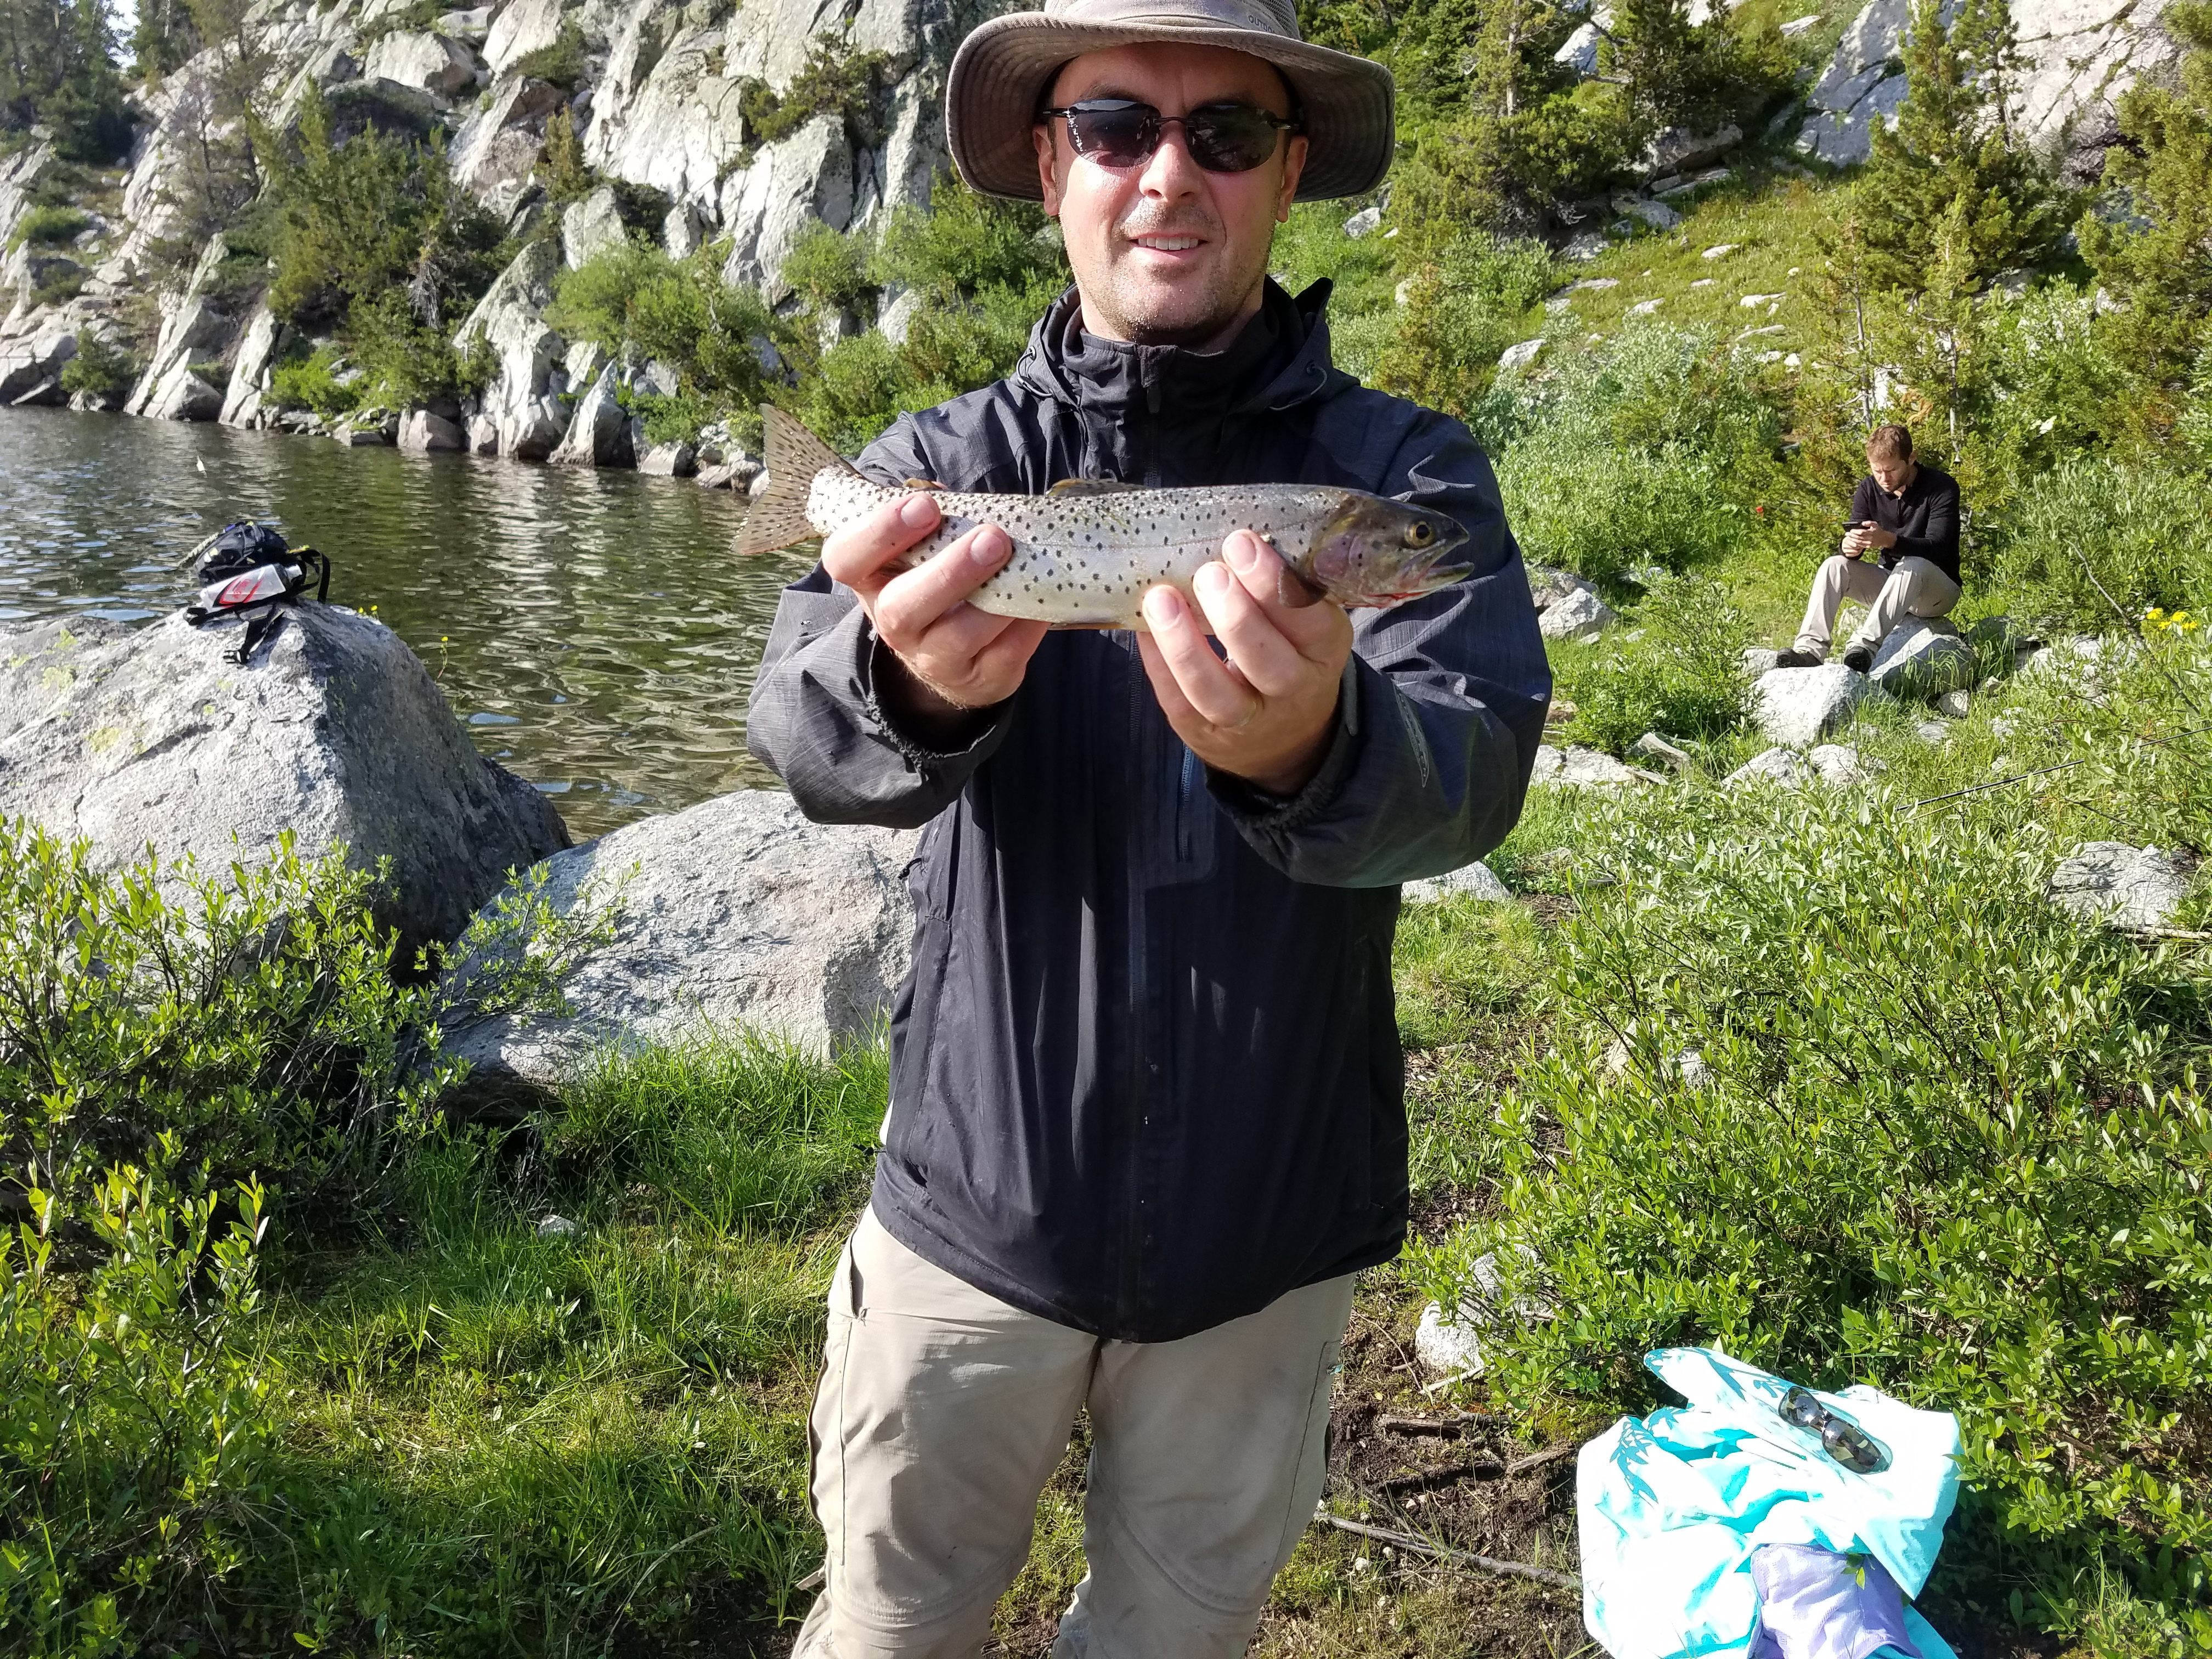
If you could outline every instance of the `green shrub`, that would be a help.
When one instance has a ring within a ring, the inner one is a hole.
[[[1496,457],[1510,520],[1529,556],[1618,590],[1631,571],[1648,564],[1678,571],[1725,555],[1749,533],[1754,505],[1772,473],[1780,423],[1741,363],[1702,333],[1648,326],[1591,351],[1565,350],[1544,373],[1495,386],[1472,413],[1472,424]]]
[[[1563,688],[1577,705],[1576,735],[1616,755],[1649,730],[1678,740],[1719,738],[1741,723],[1748,711],[1749,684],[1741,669],[1741,653],[1751,639],[1750,625],[1718,582],[1701,575],[1657,576],[1633,617],[1634,629],[1616,630],[1600,647],[1601,653],[1589,677],[1563,678]]]
[[[2019,614],[2045,620],[2061,630],[2101,632],[2129,626],[2148,608],[2195,608],[2212,602],[2212,523],[2206,519],[2203,483],[2156,466],[2130,465],[2105,457],[2074,455],[2027,482],[2012,512],[1996,575]]]
[[[136,367],[129,355],[87,328],[78,331],[76,353],[64,368],[59,379],[64,391],[103,398],[128,391],[136,380]]]
[[[892,213],[872,262],[871,279],[879,288],[895,285],[941,294],[975,295],[991,289],[1009,289],[1034,300],[1034,313],[1069,281],[1064,250],[1052,233],[1057,229],[1038,204],[985,198],[948,173],[935,182],[927,213],[902,204]]]
[[[74,207],[43,204],[33,207],[20,219],[8,246],[11,248],[22,246],[52,246],[71,241],[93,223],[91,216]]]
[[[276,1500],[276,1437],[258,1344],[248,1324],[257,1310],[256,1254],[265,1223],[256,1183],[221,1193],[190,1178],[173,1140],[155,1145],[152,1164],[98,1170],[83,1156],[72,1157],[25,1194],[29,1218],[0,1237],[0,1630],[12,1652],[99,1656],[195,1645],[210,1601],[252,1560],[254,1520]],[[90,1269],[68,1272],[70,1256],[91,1248]]]
[[[547,82],[565,90],[574,90],[582,79],[587,67],[586,43],[580,26],[573,17],[564,17],[557,28],[555,40],[520,57],[509,64],[507,73],[517,73]]]
[[[1450,243],[1437,259],[1423,266],[1407,285],[1405,303],[1374,366],[1374,380],[1382,388],[1457,416],[1470,413],[1492,381],[1500,353],[1516,334],[1522,316],[1558,283],[1558,269],[1547,249],[1539,241],[1501,239],[1472,232]]]
[[[854,52],[849,40],[836,40],[817,36],[811,41],[806,62],[781,94],[762,81],[748,78],[740,83],[739,103],[746,148],[773,143],[799,130],[816,115],[835,112],[848,124],[872,131],[871,106],[891,56],[880,51]]]
[[[1960,1417],[1967,1491],[1936,1571],[1935,1602],[1966,1601],[2049,1627],[2077,1627],[2100,1570],[2116,1570],[2196,1644],[2212,1639],[2203,1554],[2212,1543],[2212,1463],[2201,1437],[2175,1431],[2212,1409],[2212,1121],[2197,1073],[2209,1030],[2202,981],[2176,962],[2074,921],[2042,897],[2057,848],[2031,819],[1907,815],[1887,794],[1762,792],[1754,800],[1690,795],[1604,809],[1588,838],[1618,889],[1585,885],[1558,974],[1553,1048],[1498,1105],[1495,1213],[1417,1258],[1416,1273],[1447,1302],[1473,1286],[1474,1259],[1493,1250],[1503,1277],[1485,1343],[1489,1387],[1536,1414],[1641,1413],[1660,1403],[1638,1359],[1650,1347],[1703,1342],[1820,1387],[1861,1380]]]
[[[810,220],[800,231],[780,267],[780,280],[799,294],[816,314],[833,313],[854,303],[866,286],[868,251],[866,238],[837,233],[818,220]]]
[[[281,362],[272,369],[267,401],[280,410],[306,410],[326,416],[349,412],[362,402],[359,383],[342,383],[335,377],[345,360],[335,346],[319,348],[309,357]]]

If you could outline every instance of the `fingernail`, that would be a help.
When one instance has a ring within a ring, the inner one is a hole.
[[[1249,571],[1257,561],[1257,539],[1248,532],[1240,531],[1231,534],[1224,543],[1224,553],[1229,563],[1240,572]]]
[[[1009,537],[996,526],[987,526],[979,531],[972,545],[975,556],[982,562],[994,565],[1004,562],[1011,554],[1012,544]]]
[[[1227,592],[1234,580],[1229,570],[1218,562],[1212,562],[1201,567],[1195,575],[1194,585],[1205,594],[1218,596]]]
[[[934,523],[939,516],[939,511],[936,505],[927,495],[918,494],[908,496],[900,506],[901,522],[912,529],[924,529]]]
[[[1174,589],[1163,585],[1156,586],[1147,592],[1143,599],[1143,609],[1147,623],[1156,628],[1170,625],[1177,619],[1180,597]]]

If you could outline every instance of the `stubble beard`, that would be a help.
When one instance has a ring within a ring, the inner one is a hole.
[[[1152,224],[1137,217],[1114,228],[1100,256],[1097,283],[1082,284],[1085,299],[1119,336],[1139,344],[1190,346],[1211,343],[1232,323],[1264,277],[1267,244],[1264,240],[1257,254],[1240,258],[1226,247],[1221,223],[1208,215],[1201,223],[1186,214],[1180,223]],[[1135,236],[1196,234],[1218,252],[1195,280],[1169,285],[1146,281],[1133,268],[1134,255],[1127,247]]]

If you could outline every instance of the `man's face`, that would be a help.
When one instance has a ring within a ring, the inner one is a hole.
[[[1893,495],[1899,493],[1911,481],[1917,468],[1911,457],[1900,458],[1869,456],[1869,464],[1872,476],[1884,492]]]
[[[1275,222],[1286,218],[1306,153],[1304,137],[1287,136],[1262,166],[1241,173],[1206,172],[1193,161],[1180,124],[1165,126],[1158,150],[1139,165],[1113,169],[1073,154],[1064,119],[1054,119],[1033,130],[1046,210],[1059,218],[1091,332],[1127,341],[1215,347],[1257,309]],[[1242,102],[1289,116],[1286,87],[1273,66],[1255,57],[1217,47],[1144,44],[1086,54],[1063,66],[1047,94],[1054,108],[1090,99],[1124,99],[1148,104],[1171,118],[1210,103]]]

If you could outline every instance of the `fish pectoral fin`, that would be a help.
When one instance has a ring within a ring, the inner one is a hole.
[[[914,477],[908,477],[903,480],[903,487],[908,489],[943,492],[947,490],[948,487],[935,480]]]
[[[1070,478],[1054,484],[1047,493],[1054,496],[1091,496],[1144,491],[1146,486],[1108,479]]]

